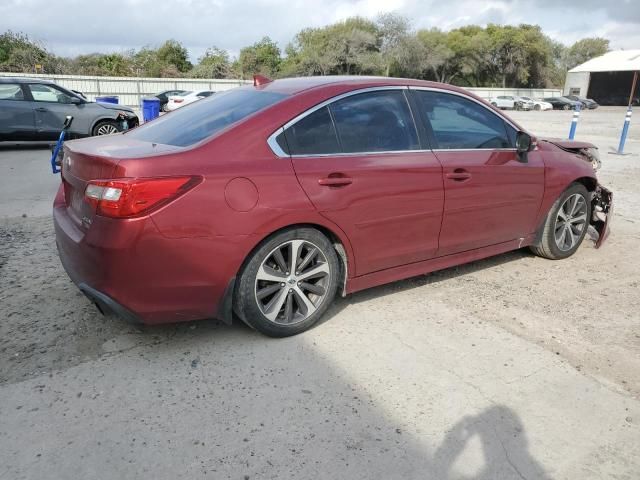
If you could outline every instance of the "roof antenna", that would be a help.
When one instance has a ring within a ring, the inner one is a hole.
[[[273,80],[265,76],[257,74],[256,74],[254,75],[253,76],[254,86],[260,86],[266,84],[271,83]]]

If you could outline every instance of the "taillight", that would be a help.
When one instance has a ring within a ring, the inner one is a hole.
[[[182,103],[183,101],[183,99],[174,99],[174,101],[173,99],[174,103]]]
[[[109,180],[94,180],[89,182],[85,191],[85,200],[96,208],[96,213],[103,216],[118,218],[128,218],[146,214],[174,200],[201,182],[203,177],[195,176],[183,176],[179,177],[137,178],[129,178]]]

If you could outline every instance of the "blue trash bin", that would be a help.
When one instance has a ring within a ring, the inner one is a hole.
[[[146,98],[142,100],[142,107],[143,121],[146,122],[154,119],[158,117],[160,112],[160,100],[157,98]]]
[[[96,102],[103,103],[115,104],[119,104],[119,97],[117,96],[103,96],[99,97],[96,97]]]

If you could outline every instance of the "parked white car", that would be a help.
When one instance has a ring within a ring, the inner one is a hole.
[[[533,103],[533,105],[532,109],[537,111],[552,110],[553,110],[553,106],[552,104],[541,99],[532,99],[529,97],[519,97],[524,100],[529,101]]]
[[[494,106],[501,109],[524,110],[528,110],[533,108],[533,102],[527,101],[522,100],[521,97],[515,96],[498,96],[489,99],[489,102]]]
[[[201,90],[197,91],[187,91],[182,93],[178,95],[170,96],[167,103],[166,108],[167,111],[171,111],[186,105],[207,97],[212,95],[216,92],[205,90]]]

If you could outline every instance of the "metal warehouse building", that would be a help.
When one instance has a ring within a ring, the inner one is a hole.
[[[564,95],[576,95],[593,99],[602,105],[612,105],[627,106],[631,97],[633,105],[640,105],[637,82],[634,82],[634,77],[640,70],[640,50],[627,50],[625,51],[612,51],[588,61],[570,70],[567,75],[564,90]],[[632,97],[630,92],[634,86],[634,91]]]

